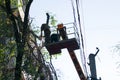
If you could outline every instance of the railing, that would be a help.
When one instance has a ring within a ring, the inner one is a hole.
[[[79,33],[78,34],[78,29],[72,21],[71,23],[67,23],[62,25],[65,27],[66,27],[66,34],[67,32],[68,39],[75,38],[76,38],[76,39],[78,43],[79,44],[80,44]],[[50,27],[51,31],[51,34],[56,33],[57,33],[57,31],[56,26],[52,26],[54,27]]]
[[[68,38],[68,39],[75,38],[76,38],[77,41],[80,46],[80,40],[78,30],[77,26],[74,26],[76,25],[72,22],[73,23],[68,23],[63,25],[66,26],[66,30]]]

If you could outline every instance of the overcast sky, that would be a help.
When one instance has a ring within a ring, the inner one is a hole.
[[[120,0],[80,0],[81,8],[81,12],[82,22],[82,27],[84,27],[85,41],[87,52],[87,54],[91,53],[95,53],[96,46],[100,48],[100,51],[97,58],[96,56],[96,60],[98,77],[102,77],[102,80],[120,80],[120,72],[118,73],[117,65],[116,62],[120,60],[118,60],[119,57],[114,56],[116,55],[115,51],[114,53],[112,52],[113,48],[116,44],[120,42],[120,36],[119,38],[120,30]],[[66,23],[73,22],[73,16],[71,4],[70,0],[49,0],[51,1],[45,0],[34,0],[31,8],[30,15],[32,18],[36,18],[34,20],[35,24],[39,26],[46,21],[46,17],[45,13],[48,12],[52,12],[52,14],[55,14],[58,21],[60,24],[61,22]],[[68,58],[66,61],[68,60],[68,62],[63,62],[66,56],[69,56],[67,52],[66,54],[62,55],[61,58],[59,57],[55,64],[57,63],[61,64],[56,68],[61,68],[61,73],[63,74],[64,80],[77,80],[78,78],[77,74],[75,73],[75,69],[66,69],[70,66],[64,64],[72,64],[69,57]],[[69,65],[72,66],[69,68],[74,68],[74,66],[73,65]],[[69,70],[69,74],[66,73],[67,70]],[[69,77],[70,79],[67,78]],[[86,57],[88,57],[87,55]],[[68,67],[65,67],[66,66]],[[73,71],[70,71],[71,70]]]

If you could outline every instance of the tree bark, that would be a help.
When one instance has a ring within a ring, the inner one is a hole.
[[[15,79],[13,80],[21,80],[21,75],[22,69],[21,71],[22,59],[24,51],[24,48],[22,44],[21,43],[17,43],[17,54],[16,61],[15,74]]]
[[[19,30],[20,28],[19,24],[18,27],[16,21],[15,17],[12,12],[11,5],[11,0],[5,0],[6,12],[8,15],[13,24],[14,31],[14,35],[17,46],[17,55],[16,60],[15,75],[15,79],[13,80],[21,80],[21,72],[22,72],[21,68],[22,62],[22,58],[24,54],[24,49],[26,41],[27,32],[28,26],[28,19],[29,11],[31,4],[33,0],[29,0],[29,1],[26,7],[24,19],[23,27],[23,31],[19,32],[18,28]],[[20,34],[21,33],[23,34]]]
[[[15,80],[21,80],[21,72],[22,72],[21,68],[22,62],[22,58],[24,54],[24,49],[26,41],[26,39],[28,28],[29,27],[28,24],[28,19],[29,11],[31,4],[33,0],[29,0],[29,1],[26,7],[25,13],[23,26],[23,30],[22,35],[23,33],[22,37],[22,41],[19,45],[19,42],[17,45],[17,50],[18,54],[16,58],[16,62],[15,75]]]

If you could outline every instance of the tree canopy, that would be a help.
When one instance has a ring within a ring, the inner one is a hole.
[[[38,35],[36,35],[34,30],[32,30],[31,21],[29,17],[29,13],[30,7],[33,1],[34,0],[24,0],[24,1],[26,4],[24,14],[24,20],[22,20],[22,19],[19,12],[21,12],[17,9],[20,7],[22,7],[22,0],[21,1],[21,5],[18,5],[18,0],[0,0],[0,66],[0,80],[19,80],[23,79],[24,80],[26,78],[34,80],[38,79],[43,80],[49,79],[50,80],[56,80],[57,78],[54,68],[51,63],[50,63],[45,60],[45,56],[46,52],[45,51],[41,52],[41,50],[44,46],[43,43]],[[53,21],[52,25],[53,24],[55,24],[55,21]],[[37,41],[41,42],[39,45]],[[54,20],[54,18],[52,16],[52,20]]]

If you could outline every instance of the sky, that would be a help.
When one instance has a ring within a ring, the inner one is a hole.
[[[91,53],[95,53],[96,51],[96,47],[99,47],[100,51],[96,57],[97,76],[102,78],[102,80],[120,80],[120,71],[119,73],[120,68],[116,67],[118,66],[117,62],[120,61],[119,57],[116,52],[113,52],[113,49],[116,44],[120,43],[120,36],[119,38],[120,30],[120,4],[119,6],[120,1],[118,0],[80,0],[80,9],[82,27],[84,28],[84,36],[86,52],[86,57]],[[58,23],[66,23],[73,22],[73,15],[72,11],[71,2],[70,0],[49,0],[51,1],[45,0],[34,0],[31,7],[30,13],[30,17],[33,18],[35,25],[39,26],[40,27],[42,23],[45,23],[46,21],[46,17],[45,13],[48,12],[52,13],[56,18],[58,21]],[[60,80],[79,80],[79,78],[76,72],[69,55],[66,49],[64,49],[62,55],[53,60],[54,67],[56,68],[57,72],[57,73],[61,73],[59,79]],[[88,62],[88,58],[87,58],[87,62]],[[76,54],[79,54],[79,50],[78,53]]]

